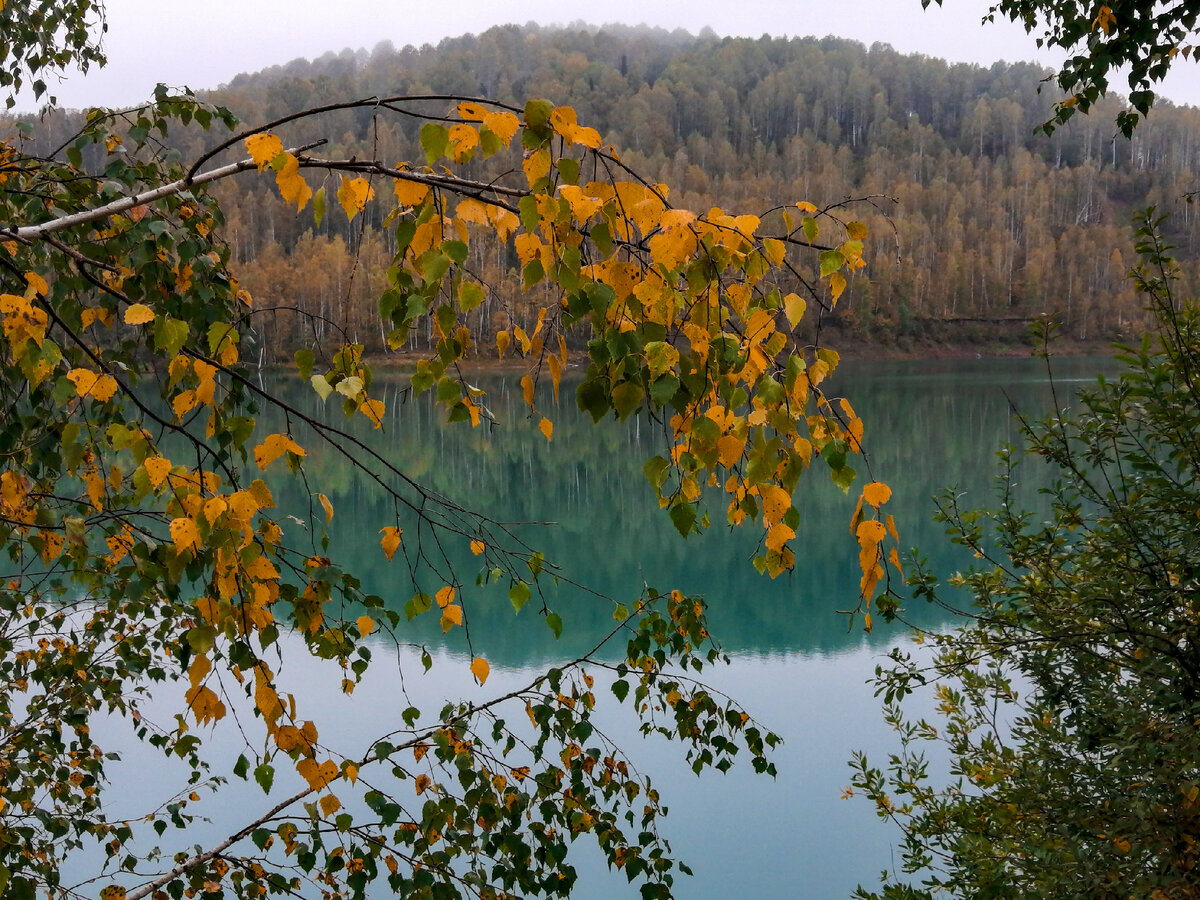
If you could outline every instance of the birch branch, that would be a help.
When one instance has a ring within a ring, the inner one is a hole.
[[[185,177],[161,186],[113,201],[95,208],[61,216],[36,225],[0,228],[0,236],[24,242],[30,242],[77,225],[87,224],[120,214],[138,206],[146,205],[196,186],[215,181],[257,167],[253,159],[246,159],[189,177]],[[295,155],[326,143],[322,140],[300,147],[286,151]]]

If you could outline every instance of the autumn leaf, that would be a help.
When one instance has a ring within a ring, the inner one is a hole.
[[[889,486],[881,482],[872,482],[864,486],[862,496],[865,503],[877,509],[882,505],[887,503],[891,496],[892,491]]]
[[[484,542],[477,539],[470,540],[470,549],[473,555],[478,556],[482,555],[486,551],[486,546]]]
[[[435,599],[437,604],[440,608],[444,608],[453,603],[456,593],[455,588],[448,586],[444,586],[436,592]]]
[[[503,144],[507,147],[519,129],[520,125],[519,120],[516,115],[509,111],[486,113],[483,117],[483,125],[499,137]]]
[[[783,523],[779,523],[772,526],[769,530],[765,541],[767,548],[778,553],[782,552],[786,543],[796,536],[793,529]]]
[[[364,210],[367,202],[373,197],[374,191],[365,178],[357,177],[352,179],[342,176],[340,186],[337,193],[338,201],[350,220],[354,219],[356,215]]]
[[[448,632],[453,626],[461,626],[463,621],[463,613],[461,607],[453,604],[447,606],[442,610],[441,623],[444,632]]]
[[[323,816],[327,818],[337,812],[341,807],[339,799],[332,794],[325,794],[320,799],[319,804]]]
[[[321,790],[338,777],[339,771],[335,763],[331,759],[319,764],[312,758],[304,758],[299,761],[296,767],[297,771],[308,783],[313,790]]]
[[[522,378],[520,382],[524,401],[531,409],[534,405],[534,382],[532,376],[527,373]]]
[[[124,320],[127,325],[141,325],[154,321],[156,314],[149,306],[139,303],[135,303],[126,308],[124,315]]]
[[[401,207],[414,207],[420,204],[429,193],[430,187],[426,184],[401,178],[397,178],[394,183],[394,191],[398,202]]]
[[[262,172],[270,162],[283,151],[282,142],[277,136],[269,133],[259,133],[246,138],[244,142],[259,172]]]
[[[330,501],[326,495],[320,492],[317,497],[326,515],[326,522],[327,524],[331,523],[334,513],[333,507]]]
[[[286,154],[286,159],[276,174],[276,181],[282,197],[287,205],[294,205],[298,211],[305,207],[312,195],[312,191],[300,174],[299,160],[291,154]]]
[[[415,790],[418,795],[423,794],[430,786],[432,782],[430,777],[426,774],[423,773],[415,779]]]
[[[383,536],[380,543],[387,559],[390,561],[401,543],[401,539],[402,529],[394,526],[387,526],[379,531]]]
[[[547,418],[542,417],[539,424],[539,429],[545,437],[547,441],[551,441],[553,433],[553,423]]]
[[[169,528],[172,539],[178,552],[195,551],[201,547],[201,538],[195,521],[188,517],[177,517],[171,523]]]
[[[211,689],[203,685],[197,685],[189,689],[185,695],[185,699],[198,724],[203,724],[209,721],[217,721],[225,716],[225,707],[223,703]]]
[[[791,497],[785,489],[777,485],[767,484],[760,487],[760,492],[763,503],[763,510],[764,524],[771,525],[781,521],[791,505]]]
[[[476,657],[471,664],[470,669],[473,674],[481,685],[485,683],[490,672],[490,667],[487,661],[481,657]]]
[[[254,450],[255,461],[260,470],[264,470],[274,461],[288,451],[303,458],[307,452],[287,435],[283,434],[273,434],[266,437]]]
[[[370,634],[375,629],[375,621],[370,617],[365,615],[359,617],[356,621],[356,625],[360,633],[360,635],[364,637]]]

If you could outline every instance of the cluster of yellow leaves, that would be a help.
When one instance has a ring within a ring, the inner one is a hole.
[[[881,546],[888,535],[898,544],[899,538],[893,515],[888,514],[884,520],[864,518],[865,508],[871,508],[877,517],[880,513],[880,508],[890,500],[892,492],[888,486],[880,482],[870,482],[863,487],[852,521],[851,530],[860,545],[859,564],[862,575],[860,581],[860,594],[868,610],[878,584],[884,575],[883,555]],[[888,559],[898,572],[902,571],[896,544],[890,548]],[[867,630],[871,630],[872,621],[870,611],[864,611],[864,623]]]
[[[299,159],[293,154],[284,150],[281,141],[277,136],[267,133],[260,133],[246,138],[245,144],[260,173],[269,166],[275,171],[277,187],[286,204],[295,206],[298,211],[304,208],[314,194],[300,173]]]
[[[0,320],[14,362],[19,362],[25,356],[27,344],[31,342],[40,348],[45,337],[48,319],[45,310],[33,304],[36,299],[45,296],[49,289],[48,284],[37,273],[30,272],[25,275],[28,287],[24,295],[0,294]]]

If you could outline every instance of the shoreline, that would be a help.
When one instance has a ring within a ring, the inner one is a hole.
[[[1037,355],[1037,349],[1028,343],[997,343],[913,341],[903,345],[865,340],[849,340],[832,347],[839,353],[842,362],[883,361],[895,362],[933,360],[939,361],[1026,358]],[[463,372],[492,374],[519,373],[527,371],[534,362],[533,357],[522,357],[510,351],[502,360],[495,353],[469,356],[459,361],[458,365]],[[399,352],[382,355],[367,355],[364,360],[380,373],[402,374],[412,372],[419,361],[431,358],[431,352]],[[1113,341],[1073,341],[1058,339],[1051,344],[1051,357],[1111,356],[1114,351]],[[581,350],[571,352],[568,359],[569,369],[576,370],[587,366],[587,353]],[[291,363],[281,362],[264,367],[283,369],[295,368]]]

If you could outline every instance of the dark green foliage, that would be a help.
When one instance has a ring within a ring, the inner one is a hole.
[[[1176,60],[1186,60],[1191,54],[1196,33],[1197,5],[1189,2],[1163,4],[1154,0],[1108,0],[1104,4],[1075,0],[1001,0],[990,8],[986,21],[999,14],[1023,25],[1029,33],[1038,33],[1037,46],[1059,47],[1070,54],[1055,79],[1069,99],[1055,104],[1054,117],[1042,126],[1047,134],[1068,121],[1076,110],[1086,112],[1108,92],[1110,77],[1128,66],[1129,101],[1134,110],[1121,110],[1115,117],[1118,128],[1127,138],[1157,100],[1155,87]],[[924,7],[935,0],[921,0]]]
[[[1200,838],[1200,357],[1200,307],[1178,301],[1173,290],[1175,267],[1148,211],[1135,235],[1143,262],[1132,274],[1159,327],[1139,347],[1122,349],[1123,374],[1080,393],[1074,407],[1025,428],[1026,450],[1001,453],[1003,503],[994,511],[966,511],[949,495],[940,509],[954,539],[986,560],[986,565],[949,579],[972,596],[971,622],[947,634],[930,636],[934,654],[895,652],[892,670],[879,672],[879,690],[887,702],[887,717],[901,736],[901,748],[880,771],[861,756],[854,761],[854,786],[904,829],[903,871],[926,886],[917,891],[897,874],[877,897],[933,897],[939,888],[963,897],[1197,897]],[[1024,455],[1045,462],[1060,475],[1048,493],[1048,513],[1017,510],[1006,501]],[[926,680],[936,683],[937,719],[913,721],[896,702]],[[918,566],[916,594],[951,605],[956,598]],[[950,779],[932,773],[925,749],[938,743],[950,754]]]

